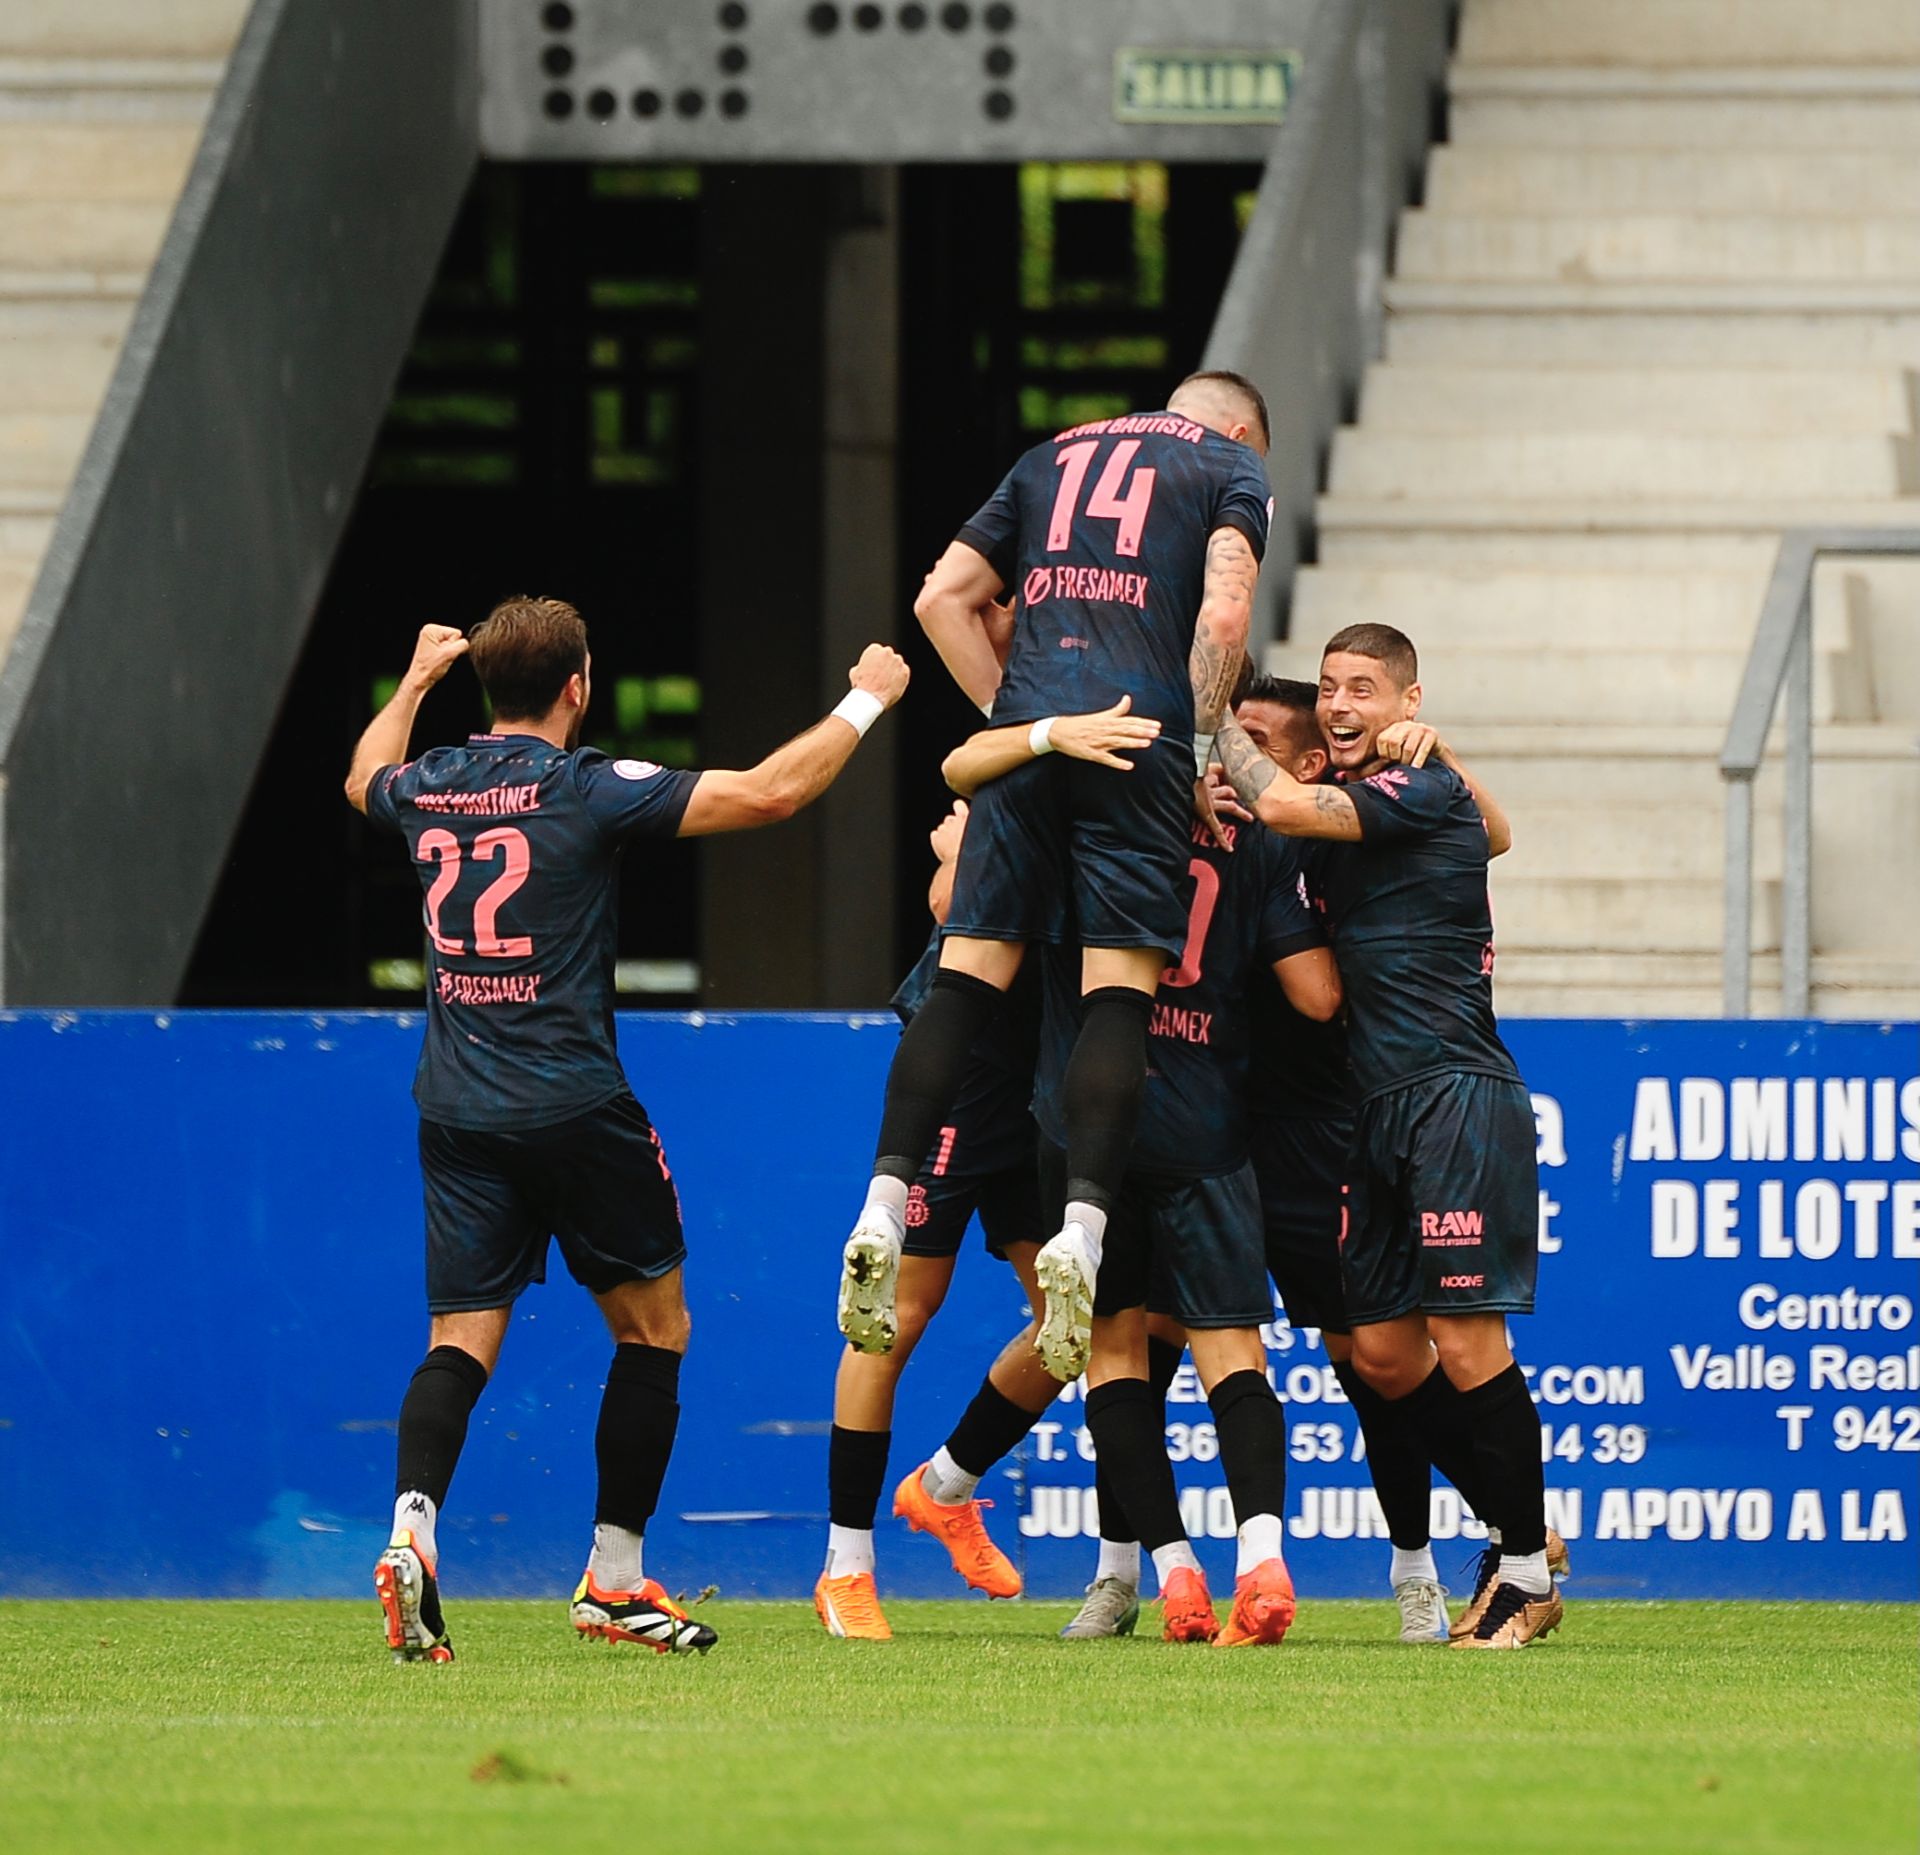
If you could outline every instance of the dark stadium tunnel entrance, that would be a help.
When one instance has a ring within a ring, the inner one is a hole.
[[[628,1006],[879,1006],[926,939],[927,832],[947,808],[939,761],[978,722],[910,616],[922,574],[1025,446],[1065,425],[1163,401],[1201,354],[1260,175],[1256,165],[1138,162],[904,167],[481,165],[457,220],[197,943],[181,1002],[232,1007],[414,1004],[423,976],[418,882],[393,848],[339,801],[339,780],[356,734],[396,680],[421,622],[473,623],[510,593],[552,593],[577,603],[591,627],[595,685],[587,738],[610,750],[671,765],[744,765],[819,717],[866,639],[893,641],[914,664],[914,690],[816,810],[747,842],[669,843],[629,859],[622,880],[619,991]],[[422,708],[416,748],[484,725],[477,687],[456,674]],[[853,896],[833,874],[851,862],[869,875]]]

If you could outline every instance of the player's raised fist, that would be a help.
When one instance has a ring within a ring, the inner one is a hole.
[[[910,672],[907,662],[898,652],[875,642],[868,645],[848,675],[851,688],[868,692],[889,708],[899,701],[908,687]]]
[[[468,641],[458,628],[429,623],[420,629],[406,679],[419,689],[430,688],[443,678],[454,662],[468,651]]]

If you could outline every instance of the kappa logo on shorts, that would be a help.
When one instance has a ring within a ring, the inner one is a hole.
[[[1485,1287],[1485,1274],[1455,1274],[1442,1276],[1439,1283],[1441,1289],[1477,1289]]]
[[[924,1187],[917,1183],[910,1187],[904,1213],[904,1222],[908,1228],[918,1229],[926,1225],[931,1216]]]
[[[1478,1209],[1469,1211],[1423,1212],[1420,1216],[1420,1228],[1423,1246],[1430,1247],[1477,1246],[1484,1234],[1484,1216]]]

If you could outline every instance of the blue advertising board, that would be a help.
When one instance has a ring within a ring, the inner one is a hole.
[[[424,1341],[419,1193],[408,1090],[420,1023],[407,1015],[0,1014],[0,1594],[362,1595],[390,1514],[394,1411]],[[1551,1517],[1571,1543],[1578,1595],[1913,1598],[1920,1438],[1920,1030],[1911,1024],[1514,1022],[1504,1027],[1534,1091],[1540,1171],[1540,1312],[1513,1330],[1541,1406]],[[693,1331],[678,1446],[648,1565],[673,1587],[792,1598],[809,1590],[823,1551],[838,1249],[860,1195],[894,1025],[890,1017],[625,1017],[622,1055],[663,1133],[687,1213]],[[540,1596],[570,1589],[589,1540],[594,1416],[610,1348],[593,1308],[554,1261],[554,1280],[523,1298],[439,1530],[453,1593]],[[1319,1340],[1276,1315],[1268,1343],[1290,1428],[1289,1555],[1303,1596],[1383,1593],[1388,1551],[1353,1423]],[[1038,1595],[1075,1594],[1092,1572],[1091,1461],[1078,1396],[1070,1390],[987,1485],[993,1527]],[[892,1473],[903,1475],[935,1448],[1025,1311],[1010,1274],[974,1246],[903,1385]],[[1230,1578],[1232,1522],[1204,1400],[1183,1372],[1167,1426],[1190,1528],[1217,1583]],[[942,1552],[882,1519],[882,1590],[932,1596],[956,1589]],[[1444,1570],[1469,1557],[1479,1528],[1438,1485],[1433,1529]]]

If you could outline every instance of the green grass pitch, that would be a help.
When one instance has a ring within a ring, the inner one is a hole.
[[[561,1603],[449,1603],[459,1663],[443,1668],[391,1664],[372,1603],[0,1603],[0,1851],[398,1851],[828,1851],[835,1855],[1248,1851],[1525,1851],[1913,1851],[1917,1840],[1915,1611],[1911,1606],[1579,1603],[1559,1636],[1521,1655],[1466,1654],[1394,1643],[1391,1604],[1308,1603],[1284,1647],[1228,1653],[1157,1642],[1060,1644],[1067,1604],[898,1603],[891,1646],[828,1641],[804,1604],[717,1603],[703,1609],[723,1638],[709,1658],[672,1660],[572,1640]]]

